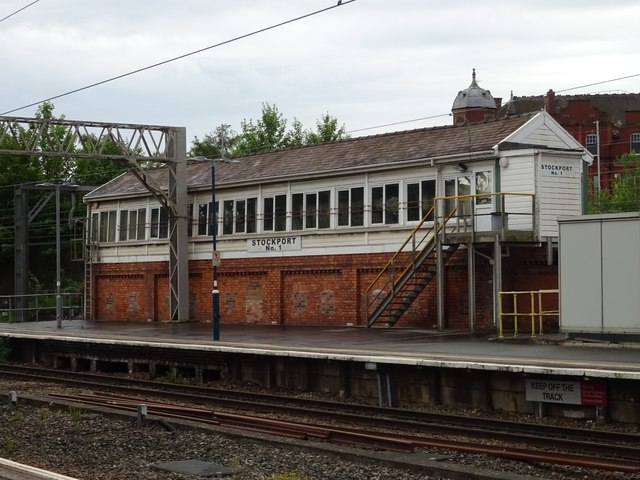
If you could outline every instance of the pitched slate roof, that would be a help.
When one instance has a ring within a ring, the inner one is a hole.
[[[312,178],[316,175],[337,174],[359,168],[373,170],[395,164],[399,166],[404,162],[443,157],[459,154],[470,154],[488,151],[529,121],[535,114],[528,114],[503,119],[465,125],[428,128],[355,138],[335,142],[270,152],[236,158],[238,163],[216,162],[216,188],[245,183],[263,183],[294,178]],[[125,173],[85,196],[86,200],[144,195],[148,192],[133,174]],[[211,167],[209,162],[200,162],[187,165],[188,190],[211,188]],[[162,168],[145,172],[162,188],[166,188],[167,182],[166,169]]]

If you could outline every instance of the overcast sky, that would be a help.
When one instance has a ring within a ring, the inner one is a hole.
[[[541,95],[551,88],[558,91],[621,77],[634,77],[574,90],[565,93],[640,92],[640,27],[640,4],[637,0],[595,1],[498,1],[360,0],[345,2],[339,7],[121,79],[54,100],[55,114],[76,120],[186,126],[188,143],[224,123],[239,131],[242,119],[259,119],[263,101],[275,105],[289,122],[295,117],[308,129],[326,112],[336,117],[355,136],[452,123],[448,114],[456,94],[470,84],[472,68],[476,68],[478,83],[497,97]],[[0,23],[0,114],[8,111],[238,37],[337,4],[330,0],[234,0],[230,1],[194,0],[41,0]],[[0,0],[0,19],[11,14],[34,0]],[[29,107],[6,115],[32,117],[36,107]],[[425,120],[372,129],[368,128],[415,119]]]

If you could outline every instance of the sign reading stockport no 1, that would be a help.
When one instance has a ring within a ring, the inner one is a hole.
[[[602,407],[607,407],[607,394],[605,384],[600,383],[542,379],[526,379],[526,401],[569,404]]]
[[[247,239],[247,252],[271,252],[294,251],[301,250],[301,237],[297,236],[291,237],[268,237],[256,239]]]

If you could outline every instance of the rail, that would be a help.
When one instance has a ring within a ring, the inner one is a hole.
[[[529,193],[503,192],[492,193],[472,194],[452,196],[434,197],[437,224],[443,224],[448,228],[441,231],[444,236],[454,230],[456,233],[499,232],[503,235],[508,231],[536,232],[535,194]],[[449,218],[448,213],[455,209],[456,214]]]
[[[555,297],[555,301],[554,305],[557,305],[558,289],[547,289],[549,290],[526,291],[504,291],[498,292],[498,304],[499,318],[498,333],[499,338],[504,338],[505,318],[509,317],[513,318],[513,337],[519,336],[519,321],[521,317],[528,317],[531,326],[530,333],[532,338],[536,336],[536,322],[538,325],[537,335],[543,334],[543,319],[546,317],[559,317],[559,311],[557,308],[547,310],[543,308],[544,305],[543,296],[549,296],[545,298]],[[528,308],[525,310],[521,302],[519,308],[518,298],[524,296],[529,296]],[[505,298],[510,298],[512,301],[512,311],[508,312],[505,311]]]
[[[0,295],[0,323],[13,323],[23,321],[41,321],[55,319],[56,315],[56,293],[45,293],[41,294],[19,295]],[[62,319],[71,320],[83,314],[83,300],[84,298],[82,293],[70,293],[61,293]]]
[[[78,480],[78,479],[64,475],[34,467],[29,465],[18,463],[8,459],[0,458],[0,479],[40,480]]]

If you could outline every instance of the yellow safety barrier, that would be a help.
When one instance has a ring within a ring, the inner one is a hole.
[[[503,321],[505,317],[513,317],[513,327],[514,337],[518,336],[518,325],[519,317],[529,317],[531,325],[531,337],[536,337],[536,320],[538,320],[539,329],[538,334],[543,334],[543,318],[549,316],[559,316],[559,310],[543,310],[543,295],[559,295],[559,289],[550,289],[548,290],[526,291],[502,291],[498,293],[499,328],[499,338],[504,338],[504,334]],[[530,307],[528,312],[518,310],[518,296],[530,296]],[[503,297],[510,296],[513,302],[513,312],[503,312],[504,303]]]

